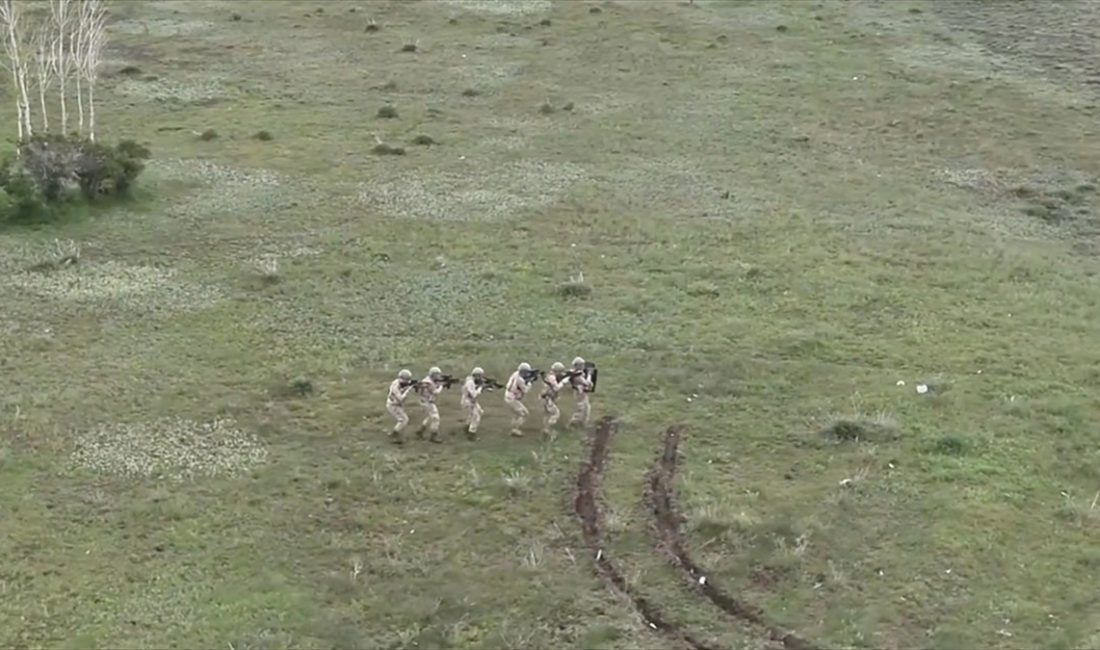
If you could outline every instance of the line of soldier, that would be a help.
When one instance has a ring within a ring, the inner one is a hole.
[[[520,363],[504,385],[486,376],[483,368],[475,367],[463,382],[460,401],[466,415],[465,435],[475,441],[483,410],[478,401],[483,391],[504,390],[504,401],[513,413],[511,435],[519,437],[529,412],[523,401],[534,382],[541,377],[544,387],[539,396],[543,403],[544,417],[542,433],[549,438],[561,414],[556,402],[563,390],[571,388],[575,396],[575,409],[569,424],[573,426],[587,426],[590,418],[589,393],[594,390],[595,382],[594,365],[586,362],[582,357],[576,357],[568,371],[561,362],[554,362],[549,373],[536,371],[526,362]],[[412,392],[416,392],[427,415],[416,432],[417,438],[423,439],[425,431],[430,432],[430,441],[441,444],[439,411],[436,401],[440,393],[459,380],[442,373],[440,367],[431,367],[427,376],[417,382],[409,369],[402,369],[389,387],[386,408],[397,422],[389,434],[391,441],[403,445],[403,431],[410,421],[403,405]]]

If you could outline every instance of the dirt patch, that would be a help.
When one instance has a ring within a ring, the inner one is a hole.
[[[770,639],[780,642],[787,648],[794,650],[814,650],[816,646],[792,633],[780,629],[768,621],[762,611],[733,597],[707,577],[707,572],[693,561],[687,551],[680,528],[682,518],[675,505],[673,483],[677,466],[679,441],[684,430],[683,426],[672,426],[663,433],[663,451],[648,474],[646,499],[653,510],[655,527],[662,549],[690,584],[717,607],[739,621],[762,629]]]
[[[628,598],[649,627],[696,650],[709,650],[713,647],[703,643],[664,618],[656,606],[634,591],[627,583],[622,572],[613,562],[604,549],[604,514],[599,502],[602,477],[608,455],[610,439],[618,428],[613,419],[608,417],[601,420],[595,430],[590,448],[589,459],[583,464],[577,479],[577,491],[574,503],[574,509],[581,522],[584,540],[594,555],[596,573],[617,592]]]

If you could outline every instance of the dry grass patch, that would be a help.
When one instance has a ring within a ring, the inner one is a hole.
[[[159,78],[148,80],[129,78],[122,80],[113,90],[120,95],[142,101],[187,104],[201,104],[236,97],[239,92],[227,83],[224,77],[217,75],[208,75],[202,77],[188,78],[181,80]]]
[[[146,308],[152,306],[160,308],[183,309],[207,305],[220,297],[220,292],[213,288],[180,281],[174,268],[157,266],[134,266],[114,261],[83,263],[23,271],[6,276],[1,282],[20,291],[55,300],[89,303],[110,302],[126,306]]]
[[[392,181],[363,186],[358,199],[364,204],[396,217],[457,221],[488,221],[512,217],[518,213],[551,204],[569,188],[586,177],[583,169],[571,163],[553,163],[542,161],[526,161],[503,166],[496,170],[476,172],[472,174],[442,173],[434,175],[412,175]]]
[[[550,0],[444,0],[448,4],[472,12],[505,16],[510,15],[522,15],[549,11],[552,7]]]
[[[131,424],[108,424],[77,433],[71,458],[75,467],[116,476],[186,480],[203,477],[235,474],[266,461],[268,452],[257,438],[238,429],[232,420],[218,419],[204,423],[178,418],[164,418],[152,422]]]

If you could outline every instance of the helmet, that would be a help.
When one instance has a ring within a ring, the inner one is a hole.
[[[480,367],[475,367],[472,371],[472,375],[476,377],[476,376],[480,376],[484,374],[484,370]]]
[[[429,371],[429,375],[438,375],[442,374],[442,370],[438,367],[435,366],[431,367]]]
[[[572,362],[573,367],[576,368],[583,367],[585,363],[584,359],[580,357],[575,357]]]
[[[398,378],[405,380],[411,379],[412,375],[411,371],[407,369],[402,369],[398,374]]]
[[[564,366],[565,365],[560,362],[554,362],[551,367],[551,371],[558,372],[564,370]]]
[[[520,364],[519,363],[518,370],[521,372],[529,372],[531,369],[530,363],[524,362]]]

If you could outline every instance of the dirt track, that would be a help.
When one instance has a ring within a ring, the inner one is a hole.
[[[615,590],[629,599],[636,610],[650,627],[695,650],[712,650],[712,647],[694,637],[663,617],[658,608],[633,590],[603,548],[604,540],[604,516],[598,501],[602,477],[608,454],[610,440],[618,427],[612,418],[604,418],[599,422],[592,439],[588,461],[583,464],[577,479],[577,491],[573,507],[580,520],[585,541],[594,556],[596,573]]]
[[[648,475],[646,499],[653,511],[655,528],[661,546],[672,563],[679,568],[688,582],[716,606],[738,621],[762,629],[770,639],[780,642],[790,650],[814,650],[816,646],[790,632],[785,632],[767,621],[763,612],[731,596],[714,583],[712,579],[706,577],[707,573],[692,560],[686,549],[680,529],[680,515],[675,506],[673,481],[677,467],[679,441],[684,430],[683,426],[672,426],[663,434],[663,449]]]

